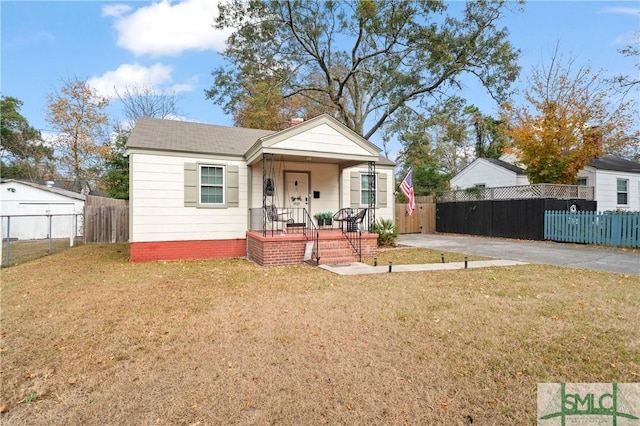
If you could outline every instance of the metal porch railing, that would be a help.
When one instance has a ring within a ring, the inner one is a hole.
[[[313,243],[311,247],[310,258],[304,260],[313,261],[318,265],[320,259],[319,246],[319,232],[308,211],[304,208],[278,208],[271,206],[264,208],[256,208],[250,209],[250,230],[254,232],[261,232],[263,236],[272,236],[280,234],[302,234],[306,240]]]
[[[333,220],[339,223],[343,234],[346,238],[356,253],[359,261],[362,261],[362,230],[368,222],[368,209],[348,208],[344,208],[335,213]]]

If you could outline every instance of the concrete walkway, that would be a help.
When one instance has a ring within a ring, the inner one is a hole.
[[[637,249],[634,254],[629,250],[545,241],[530,241],[462,235],[440,234],[404,234],[397,239],[398,244],[444,251],[525,262],[618,273],[640,276],[640,254]]]
[[[341,275],[378,274],[389,273],[389,265],[379,266],[373,266],[362,263],[355,262],[349,263],[329,265],[320,265],[319,267],[325,270]],[[465,268],[465,262],[454,262],[450,263],[415,264],[401,265],[392,265],[391,270],[392,273],[399,272],[429,271],[440,270],[459,270]],[[467,261],[467,269],[477,268],[490,267],[511,266],[527,264],[526,262],[513,261],[507,260],[487,260],[485,261]]]

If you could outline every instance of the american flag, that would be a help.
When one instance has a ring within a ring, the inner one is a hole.
[[[408,201],[408,214],[411,216],[415,209],[415,201],[414,188],[412,178],[412,172],[410,169],[406,176],[402,182],[400,188],[403,194],[407,197]]]

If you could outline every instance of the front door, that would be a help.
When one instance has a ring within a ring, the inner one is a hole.
[[[307,173],[293,172],[285,172],[285,206],[292,208],[306,208],[308,212],[310,199],[309,194],[309,177]]]

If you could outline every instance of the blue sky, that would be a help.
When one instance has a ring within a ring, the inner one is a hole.
[[[61,79],[77,78],[87,79],[104,95],[112,95],[114,86],[121,88],[146,82],[159,89],[174,90],[180,98],[179,107],[183,119],[221,125],[232,125],[232,119],[204,97],[204,90],[212,85],[211,69],[222,63],[218,53],[223,47],[227,35],[211,28],[217,8],[217,0],[147,1],[0,1],[1,27],[1,60],[0,89],[3,95],[16,97],[24,102],[22,113],[33,126],[47,133],[46,112],[46,96],[61,86]],[[512,44],[521,50],[522,82],[530,69],[548,58],[558,42],[562,54],[574,56],[578,65],[590,64],[593,69],[603,69],[610,75],[624,73],[637,75],[633,59],[621,56],[617,50],[633,42],[633,33],[640,30],[640,1],[529,1],[520,14],[511,14],[501,23],[508,27]],[[478,87],[470,86],[464,94],[486,113],[493,114],[497,110]],[[460,10],[461,2],[452,2],[452,8]],[[110,112],[117,117],[118,113],[114,107]]]

